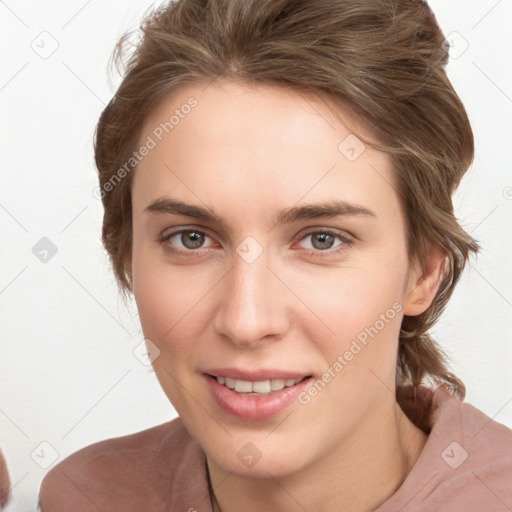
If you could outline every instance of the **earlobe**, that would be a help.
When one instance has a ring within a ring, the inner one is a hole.
[[[404,301],[404,314],[408,316],[416,316],[424,312],[431,304],[437,292],[444,272],[446,256],[439,248],[432,248],[430,252],[426,268],[417,270],[411,270],[406,297]]]

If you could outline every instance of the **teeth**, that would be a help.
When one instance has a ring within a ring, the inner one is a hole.
[[[268,379],[267,381],[260,381],[252,383],[252,392],[261,393],[267,394],[271,392],[271,383]]]
[[[275,391],[282,389],[285,387],[286,381],[283,379],[274,379],[270,381],[272,390]]]
[[[252,392],[252,383],[249,381],[247,381],[235,380],[235,391],[239,393],[245,393]]]
[[[289,387],[301,382],[304,378],[294,379],[275,379],[255,382],[249,381],[237,380],[226,377],[216,377],[217,382],[239,393],[254,395],[266,395],[272,392],[280,390],[285,387]]]

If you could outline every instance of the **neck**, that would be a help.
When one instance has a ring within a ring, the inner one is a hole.
[[[389,421],[377,423],[378,429],[361,426],[334,451],[291,474],[278,478],[252,478],[227,472],[207,457],[208,468],[213,489],[212,500],[215,512],[234,512],[240,510],[247,512],[258,512],[262,510],[272,510],[278,512],[302,512],[307,509],[322,512],[334,510],[341,512],[368,512],[373,511],[395,493],[411,470],[419,456],[428,436],[409,421],[396,402],[392,410],[385,415]]]

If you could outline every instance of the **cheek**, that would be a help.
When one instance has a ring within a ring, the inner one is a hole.
[[[313,311],[318,313],[318,318],[322,320],[332,333],[343,337],[354,336],[358,331],[373,324],[395,304],[401,305],[403,301],[403,283],[405,276],[402,266],[395,261],[395,267],[376,262],[371,264],[364,264],[333,271],[328,274],[295,277],[295,282],[302,282],[300,295],[307,298],[306,304]],[[400,323],[400,318],[396,318],[397,305],[388,316],[392,316],[396,323]]]
[[[191,362],[196,353],[211,316],[211,301],[220,273],[208,267],[199,265],[193,272],[187,267],[174,266],[167,262],[160,249],[139,247],[134,250],[132,265],[134,295],[144,336],[152,341],[160,350],[162,356],[156,363],[172,367],[175,371]]]
[[[159,350],[158,356],[152,361],[153,368],[163,390],[174,407],[182,417],[188,417],[193,414],[193,406],[183,389],[193,389],[197,384],[190,370],[197,367],[197,358],[200,351],[201,335],[205,330],[204,325],[206,313],[204,309],[207,302],[201,300],[207,292],[202,288],[201,282],[194,279],[185,279],[182,273],[172,270],[169,265],[159,263],[154,260],[152,265],[148,260],[134,258],[133,289],[144,337],[152,342]]]
[[[317,315],[307,315],[308,320],[302,322],[302,329],[307,332],[307,338],[313,342],[321,353],[325,366],[330,367],[341,357],[342,371],[345,384],[348,378],[363,383],[367,380],[370,370],[387,382],[394,375],[398,337],[403,313],[403,282],[406,276],[407,262],[403,255],[395,253],[392,257],[385,258],[383,254],[378,257],[369,259],[349,268],[337,269],[326,274],[324,269],[322,274],[288,278],[302,284],[300,295],[307,298],[307,307]]]

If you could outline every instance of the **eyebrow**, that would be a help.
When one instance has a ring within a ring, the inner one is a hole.
[[[300,206],[296,206],[280,211],[277,217],[276,224],[286,224],[310,219],[335,217],[340,216],[366,216],[376,218],[376,214],[372,211],[363,206],[345,201],[328,201],[326,202],[308,204]],[[212,209],[186,203],[168,198],[159,198],[148,205],[144,211],[153,214],[163,214],[182,215],[201,220],[215,222],[222,224],[226,224],[223,218]]]

